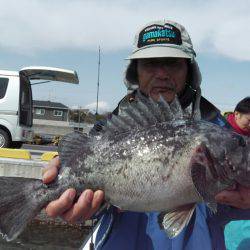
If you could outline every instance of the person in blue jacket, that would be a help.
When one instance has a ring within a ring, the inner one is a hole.
[[[137,97],[138,90],[145,95],[157,100],[161,94],[167,102],[171,102],[177,94],[183,109],[189,107],[194,108],[199,102],[202,119],[224,126],[228,126],[227,122],[221,115],[218,109],[200,94],[201,75],[195,57],[196,55],[189,35],[183,26],[175,22],[167,20],[159,20],[148,24],[138,31],[135,37],[134,50],[128,58],[129,62],[125,74],[125,83],[130,93],[124,97],[113,112],[114,115],[119,113],[119,108],[129,102],[133,102]],[[224,234],[224,228],[227,223],[233,220],[242,220],[250,218],[250,189],[239,185],[229,190],[225,190],[215,196],[218,206],[217,213],[212,213],[204,203],[198,204],[190,222],[177,237],[170,239],[158,224],[158,212],[145,213],[121,211],[112,206],[104,212],[95,242],[95,249],[110,250],[120,250],[183,249],[191,250],[200,249],[207,250],[214,249],[221,250],[225,249]],[[104,193],[100,191],[85,190],[75,202],[76,191],[68,188],[59,199],[49,203],[46,209],[47,214],[52,217],[59,216],[72,223],[89,218],[99,209],[104,199]],[[60,158],[55,158],[49,165],[43,177],[44,183],[49,183],[57,176]],[[95,124],[91,132],[93,134],[102,129],[103,123]]]

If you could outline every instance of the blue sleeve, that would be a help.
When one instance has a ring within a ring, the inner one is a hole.
[[[231,129],[231,126],[230,125],[224,117],[219,113],[217,113],[217,116],[211,120],[209,121],[222,127],[223,127]]]
[[[240,220],[250,220],[250,209],[241,209],[232,207],[227,205],[219,204],[218,204],[216,216],[220,221],[222,226],[224,226],[231,221]]]

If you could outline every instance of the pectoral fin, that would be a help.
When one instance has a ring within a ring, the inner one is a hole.
[[[161,228],[164,229],[167,234],[169,238],[173,238],[179,235],[180,233],[183,229],[189,222],[195,210],[195,204],[190,204],[177,209],[170,212],[163,212],[159,214],[158,218],[158,222]]]

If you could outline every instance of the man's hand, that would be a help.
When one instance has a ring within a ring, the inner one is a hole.
[[[240,185],[236,185],[238,186],[233,190],[225,190],[219,193],[215,196],[216,201],[219,203],[220,203],[232,206],[237,208],[244,209],[250,209],[250,188],[247,188]]]
[[[76,190],[71,188],[63,193],[60,198],[51,202],[47,205],[46,210],[47,215],[51,217],[55,217],[59,216],[68,222],[74,223],[80,220],[85,220],[90,218],[99,208],[104,198],[104,194],[103,191],[99,190],[95,192],[91,190],[86,190],[81,194],[76,203],[74,201],[76,194]],[[58,174],[59,165],[60,165],[59,157],[55,157],[48,165],[44,170],[43,175],[43,183],[47,184],[54,180]]]

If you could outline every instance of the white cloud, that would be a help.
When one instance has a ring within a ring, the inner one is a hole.
[[[101,101],[99,101],[98,104],[98,113],[102,114],[103,113],[108,112],[106,111],[110,111],[110,108],[107,102]],[[95,113],[96,111],[96,102],[92,102],[94,103],[87,104],[84,108],[88,109],[92,112]]]
[[[210,51],[239,60],[250,60],[250,48],[249,44],[250,38],[250,17],[249,13],[250,5],[250,1],[246,0],[237,1],[233,0],[218,0],[204,1],[200,0],[190,1],[186,0],[180,1],[170,1],[162,0],[156,1],[142,0],[137,3],[131,0],[124,1],[104,0],[56,0],[52,1],[46,0],[41,1],[39,0],[0,0],[1,7],[0,20],[1,37],[0,44],[1,49],[18,51],[20,53],[38,53],[42,51],[57,49],[69,49],[96,50],[99,44],[105,50],[117,50],[125,48],[130,48],[136,30],[142,25],[149,21],[161,18],[166,18],[175,20],[183,24],[189,30],[197,52],[203,52]]]

